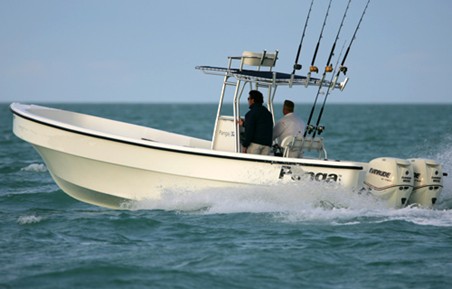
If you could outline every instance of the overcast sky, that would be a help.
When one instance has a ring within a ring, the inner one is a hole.
[[[222,77],[208,76],[193,68],[198,65],[224,66],[228,56],[240,55],[243,51],[280,50],[276,71],[291,72],[309,6],[311,0],[283,0],[279,1],[245,0],[218,1],[214,0],[135,0],[131,1],[99,0],[39,0],[0,0],[0,102],[173,102],[217,102],[221,86]],[[330,97],[331,102],[344,103],[356,102],[365,103],[377,102],[402,103],[451,103],[452,63],[452,0],[372,0],[347,60],[349,82],[344,92],[335,91]],[[315,0],[300,59],[303,69],[298,73],[305,74],[312,58],[328,1]],[[323,70],[347,2],[346,0],[333,0],[316,64]],[[335,63],[341,47],[350,40],[365,4],[366,0],[353,0],[340,36],[333,63]],[[292,89],[283,92],[285,98],[309,102],[315,97],[316,89]]]

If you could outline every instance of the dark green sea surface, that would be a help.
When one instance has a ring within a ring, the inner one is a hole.
[[[367,161],[377,157],[430,158],[441,162],[449,176],[445,181],[445,188],[436,208],[432,210],[418,208],[388,209],[375,200],[325,185],[288,185],[284,187],[235,190],[215,190],[207,192],[177,191],[169,192],[158,202],[144,201],[133,205],[133,210],[110,210],[82,203],[66,195],[54,183],[41,159],[31,146],[14,136],[11,130],[12,117],[7,104],[0,104],[0,288],[302,288],[452,288],[452,105],[328,105],[322,122],[327,127],[323,135],[331,159]],[[212,133],[216,104],[49,104],[49,106],[87,113],[209,139]],[[297,109],[305,119],[311,107],[307,105],[297,105]]]

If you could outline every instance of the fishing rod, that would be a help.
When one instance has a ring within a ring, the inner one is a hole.
[[[344,14],[342,18],[341,23],[328,58],[326,66],[321,79],[319,83],[319,88],[315,98],[314,104],[313,105],[308,119],[307,128],[304,133],[304,138],[308,133],[310,134],[314,128],[310,124],[318,99],[318,97],[320,94],[326,75],[326,73],[332,72],[333,71],[333,67],[330,63],[333,56],[337,41],[339,38],[340,33],[348,11],[351,1],[352,0],[349,0],[346,7]],[[316,67],[317,71],[319,70]]]
[[[367,9],[370,2],[370,0],[368,0],[357,25],[351,40],[345,54],[343,59],[341,63],[340,69],[338,70],[336,75],[333,81],[332,85],[332,89],[334,89],[334,87],[337,82],[340,72],[343,72],[345,76],[348,69],[346,66],[344,66],[346,59],[348,55],[353,42],[355,40],[357,32],[359,29],[362,21]]]
[[[330,0],[326,12],[319,37],[313,57],[311,64],[310,69],[307,75],[306,83],[306,87],[308,86],[312,72],[318,72],[318,68],[314,66],[315,61],[320,44],[320,42],[323,37],[323,33],[329,13],[330,8],[331,6],[332,0]],[[312,118],[313,114],[318,98],[318,93],[315,99],[309,116],[307,125],[306,129],[304,133],[305,138],[308,131],[311,132],[310,122]]]
[[[311,62],[310,70],[308,73],[308,80],[306,84],[308,83],[310,78],[311,72],[315,72],[318,73],[318,68],[313,64],[315,64],[315,60],[318,52],[321,40],[323,37],[323,32],[326,25],[327,17],[328,19],[329,11],[331,6],[332,0],[330,0],[329,3],[324,19],[319,37],[314,53],[313,58]]]
[[[354,39],[356,38],[356,34],[359,28],[370,1],[371,0],[368,0],[368,1],[364,9],[360,19],[353,35],[345,54],[340,67],[338,70],[336,66],[337,72],[335,76],[327,90],[322,107],[319,114],[316,125],[316,128],[318,128],[323,112],[326,101],[331,89],[334,89],[338,76],[339,77],[341,70],[345,75],[347,71],[347,69],[344,65],[345,61],[347,57]],[[316,134],[317,129],[313,134],[313,138],[314,138]],[[319,135],[323,130],[322,128],[319,132]],[[340,55],[342,54],[342,50],[341,53],[338,58],[339,61]],[[344,46],[342,49],[343,50]],[[336,65],[337,67],[337,62]]]
[[[321,118],[323,113],[327,98],[330,92],[330,90],[332,87],[333,86],[329,85],[325,95],[325,97],[320,111],[312,138],[315,138],[317,131],[319,135],[323,132],[324,128],[324,126],[319,126]],[[344,40],[344,43],[342,47],[339,55],[335,64],[335,70],[332,75],[330,82],[331,83],[334,75],[338,69],[338,67],[339,61],[342,55],[343,51],[345,47],[346,42]]]
[[[352,0],[349,0],[343,16],[341,23],[339,28],[334,42],[328,59],[327,62],[327,64],[325,68],[325,72],[332,72],[333,70],[333,68],[331,64],[331,60],[333,56],[337,41],[339,38],[340,33],[343,26],[344,21],[346,17],[351,1]]]
[[[299,57],[301,53],[302,46],[306,30],[310,16],[314,0],[311,0],[310,8],[309,9],[305,23],[303,31],[296,56],[295,62],[293,67],[292,76],[291,75],[292,79],[294,75],[296,70],[301,70],[302,66],[303,65],[298,64]]]

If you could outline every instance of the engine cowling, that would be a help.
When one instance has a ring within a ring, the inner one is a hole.
[[[376,158],[369,162],[368,168],[364,183],[366,189],[372,194],[388,202],[388,206],[398,208],[406,206],[413,190],[414,180],[413,169],[410,161],[396,158],[382,157],[384,158]]]
[[[443,188],[443,172],[441,164],[433,160],[425,159],[410,159],[413,168],[414,176],[414,186],[413,191],[409,200],[409,204],[417,204],[423,207],[428,208],[432,208],[436,203]]]

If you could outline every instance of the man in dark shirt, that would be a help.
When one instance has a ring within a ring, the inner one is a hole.
[[[271,113],[263,105],[263,97],[262,93],[256,90],[250,90],[248,100],[250,110],[245,114],[245,120],[240,123],[245,129],[245,137],[242,143],[243,147],[244,147],[243,152],[255,154],[269,155],[271,150],[273,125],[273,118]]]

